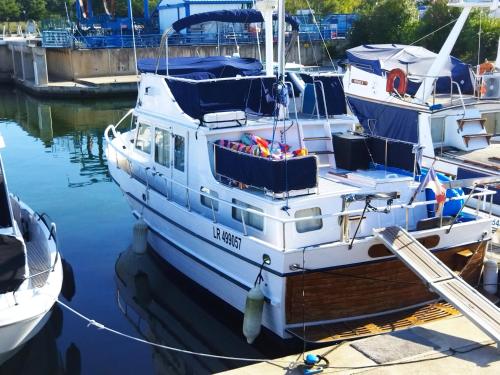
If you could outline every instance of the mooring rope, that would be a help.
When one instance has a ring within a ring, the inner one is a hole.
[[[182,349],[153,342],[112,329],[97,321],[86,316],[58,299],[57,303],[83,320],[87,322],[87,327],[93,326],[100,330],[104,330],[119,336],[144,344],[150,345],[159,348],[180,353],[192,355],[209,358],[228,360],[251,362],[264,362],[277,365],[279,364],[287,366],[293,362],[284,360],[274,359],[255,358],[237,357],[220,355],[198,352]]]

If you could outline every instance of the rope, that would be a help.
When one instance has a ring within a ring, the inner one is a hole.
[[[105,326],[105,325],[95,320],[91,319],[64,303],[58,299],[57,303],[78,317],[87,322],[87,327],[93,326],[102,331],[106,331],[133,341],[153,346],[158,348],[185,354],[193,355],[201,357],[248,362],[264,362],[277,365],[280,363],[282,364],[289,365],[290,361],[270,359],[256,358],[236,357],[219,355],[197,352],[159,344],[127,334]]]

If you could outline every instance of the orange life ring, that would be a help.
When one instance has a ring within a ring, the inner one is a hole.
[[[390,71],[387,76],[386,89],[387,93],[392,93],[395,89],[398,94],[403,95],[406,93],[408,84],[407,79],[405,72],[402,69],[396,68]],[[399,81],[397,88],[395,85],[397,78]]]

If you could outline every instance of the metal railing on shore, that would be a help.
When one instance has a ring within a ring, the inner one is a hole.
[[[78,32],[73,32],[72,28],[52,28],[42,30],[42,45],[47,48],[64,48],[87,49],[112,48],[132,48],[134,44],[133,36],[128,34],[118,35],[107,35],[91,34],[89,35]],[[175,46],[183,45],[188,46],[215,46],[234,45],[257,44],[257,38],[259,43],[265,43],[264,32],[257,33],[253,31],[232,31],[222,30],[218,32],[213,32],[191,31],[187,33],[178,33],[170,35],[168,44]],[[347,31],[341,32],[331,25],[302,25],[299,32],[300,40],[306,43],[326,40],[345,39]],[[136,33],[135,38],[135,44],[137,48],[158,47],[160,44],[162,34],[146,34]],[[290,39],[289,35],[286,39]]]

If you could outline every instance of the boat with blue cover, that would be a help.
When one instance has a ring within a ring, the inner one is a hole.
[[[343,79],[346,96],[351,110],[358,118],[366,133],[414,143],[420,146],[424,166],[434,168],[448,175],[458,179],[492,176],[500,176],[500,74],[499,67],[495,70],[491,64],[485,69],[479,65],[475,71],[467,64],[450,55],[452,49],[472,9],[479,8],[494,11],[498,8],[498,1],[469,1],[455,0],[448,2],[450,6],[461,7],[462,11],[440,52],[436,54],[421,47],[413,45],[385,44],[358,46],[347,51],[349,66]],[[468,203],[485,211],[490,209],[490,203],[473,199]],[[491,207],[494,213],[500,216],[500,194],[495,194]],[[489,188],[499,192],[499,182],[490,184]]]
[[[305,334],[315,327],[324,327],[322,339],[328,339],[329,325],[361,318],[373,317],[420,306],[440,298],[425,287],[410,270],[391,253],[374,233],[375,229],[394,225],[406,228],[413,237],[473,285],[478,282],[491,227],[489,218],[478,212],[463,221],[460,216],[439,220],[428,216],[426,205],[437,202],[427,200],[416,179],[421,169],[413,143],[357,134],[355,130],[356,119],[346,113],[345,103],[335,79],[308,77],[321,88],[322,96],[294,92],[294,84],[285,78],[283,44],[281,38],[278,76],[270,63],[264,68],[256,59],[232,57],[193,60],[171,60],[163,49],[155,67],[141,74],[137,104],[120,122],[105,129],[107,158],[110,174],[126,198],[134,215],[147,223],[149,244],[157,254],[187,276],[238,310],[248,311],[247,295],[262,294],[262,325],[282,338]],[[269,19],[273,9],[264,8],[262,19]],[[489,196],[491,191],[474,192],[474,196]],[[313,111],[304,110],[312,99]],[[464,194],[451,199],[464,199]],[[250,343],[256,338],[246,336]]]

